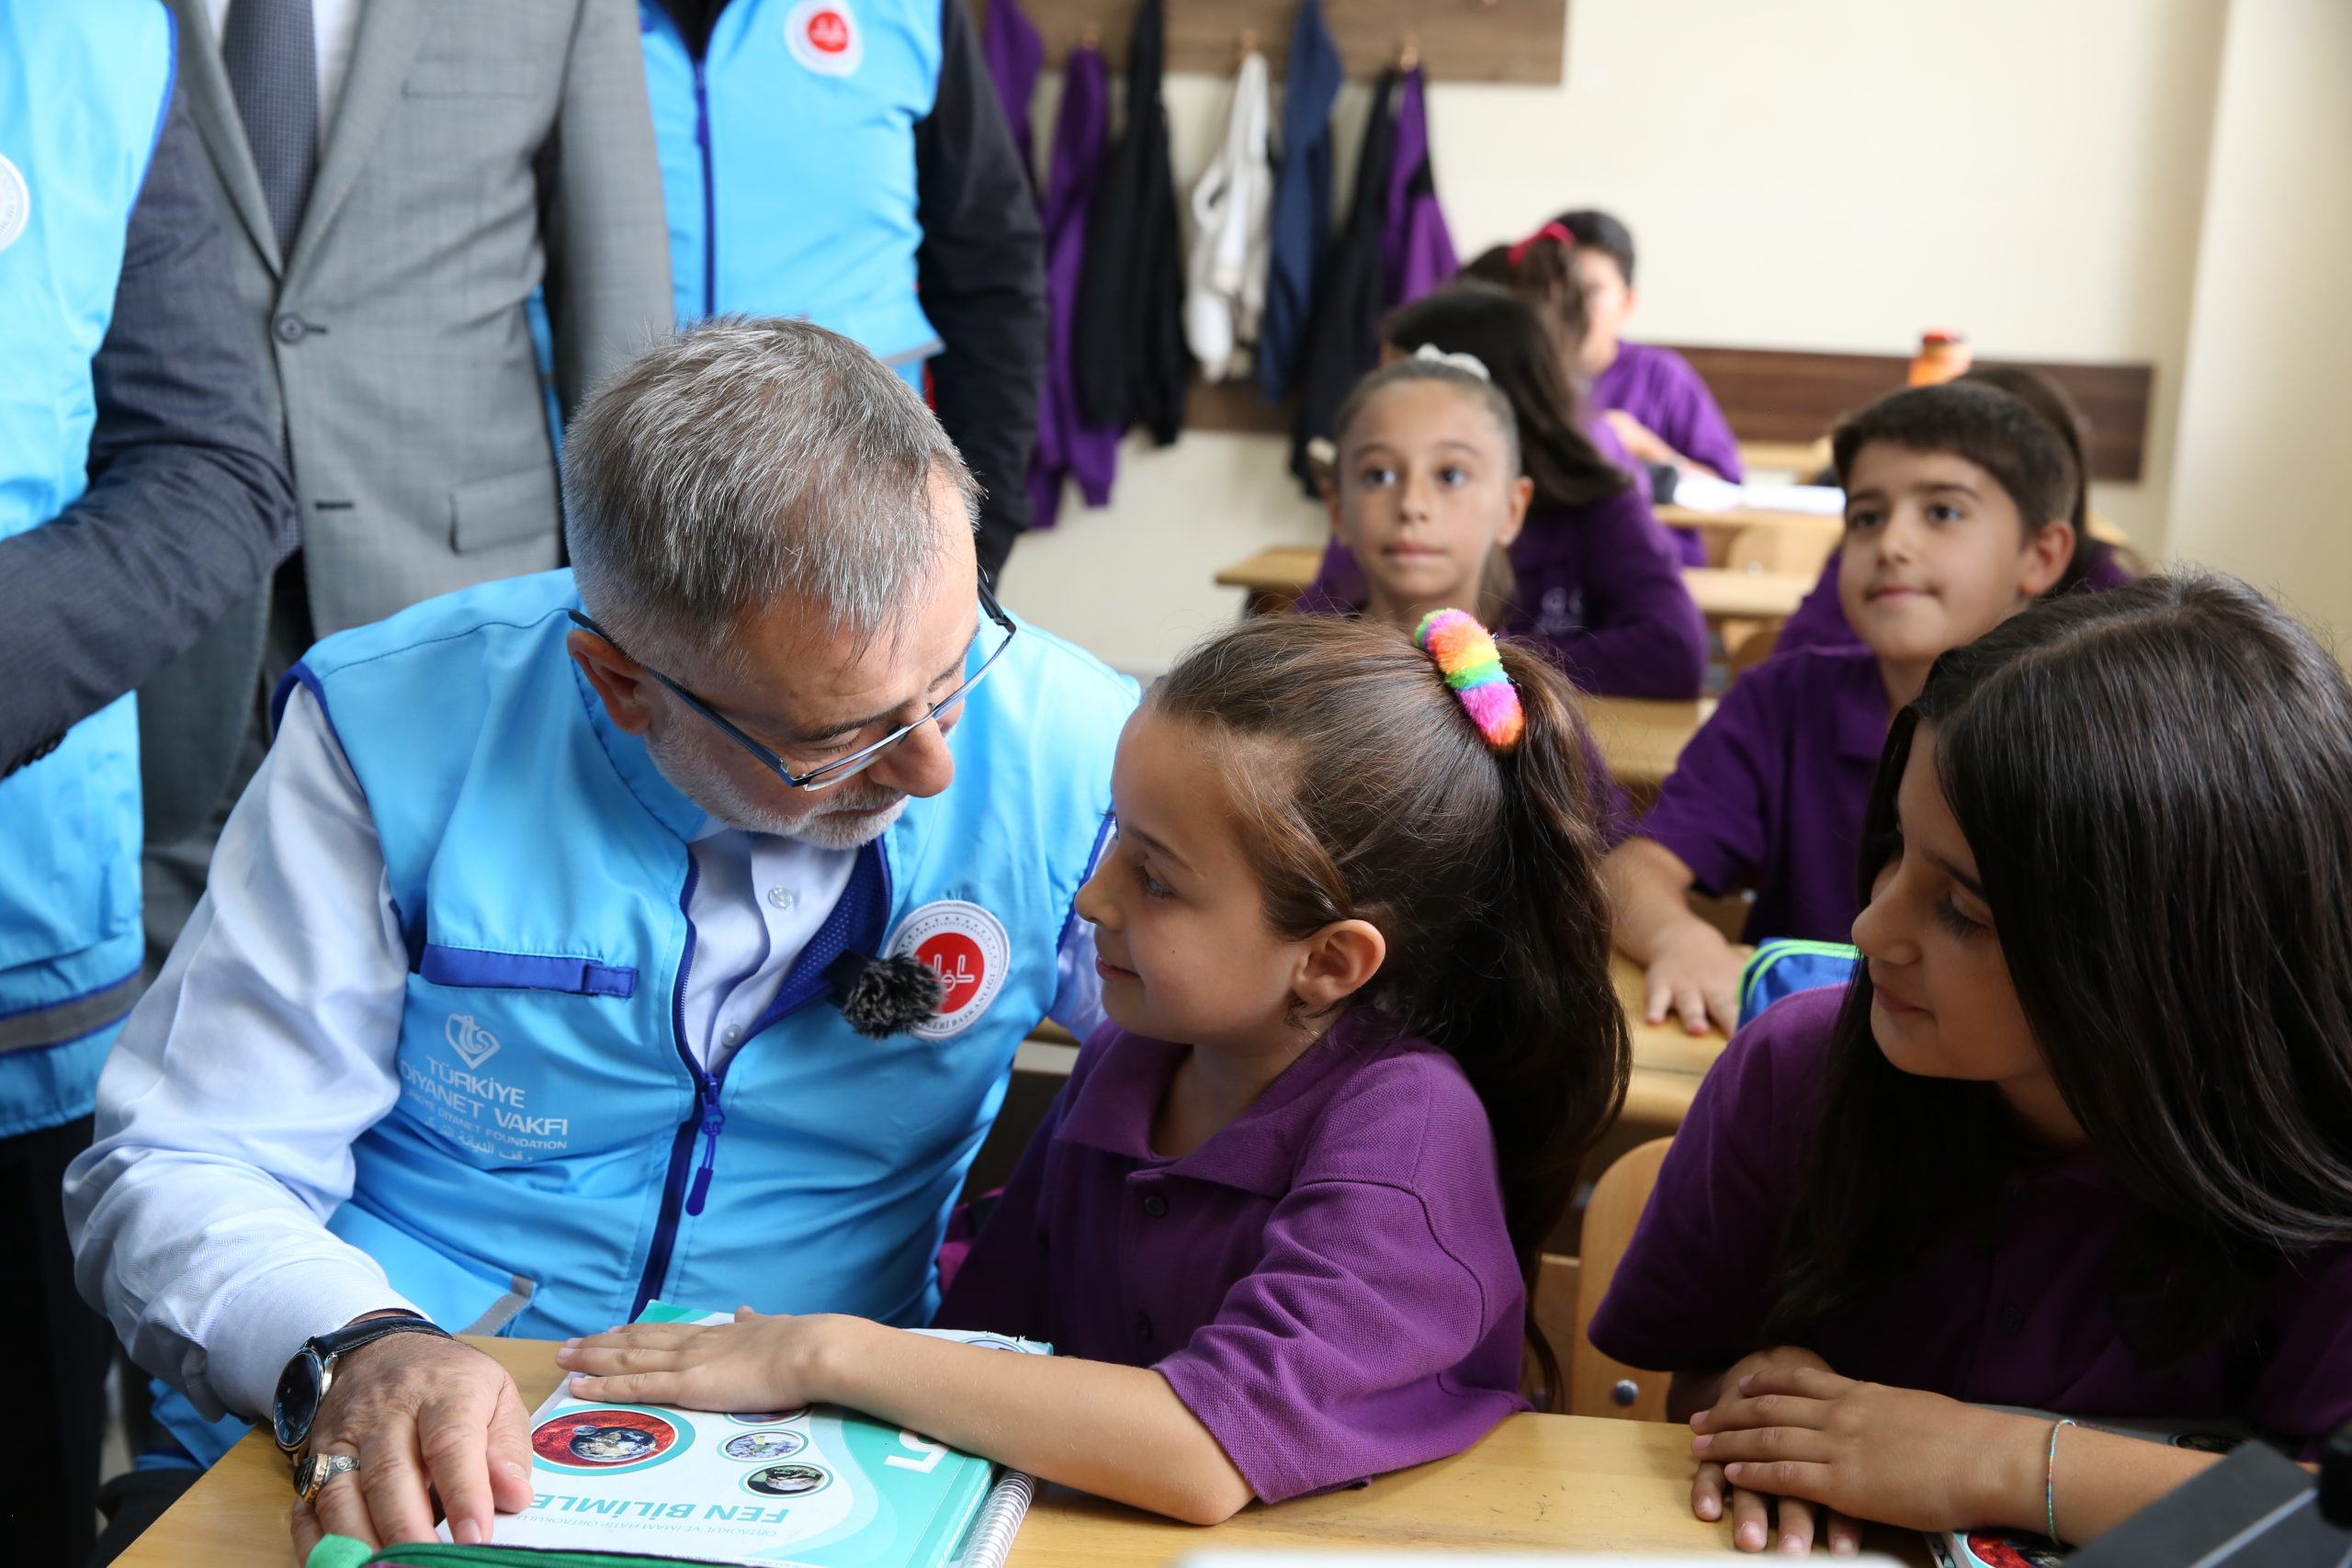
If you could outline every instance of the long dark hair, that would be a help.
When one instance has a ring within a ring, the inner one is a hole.
[[[2111,1262],[2112,1300],[2125,1340],[2151,1366],[2168,1365],[2245,1332],[2284,1271],[2316,1249],[2352,1244],[2352,685],[2310,633],[2233,578],[2167,577],[2037,604],[1936,662],[1920,697],[1894,718],[1866,818],[1860,885],[1866,899],[1895,831],[1894,796],[1920,724],[1933,726],[1939,783],[1971,848],[2022,1012],[2068,1108],[2139,1207]],[[1992,1085],[1909,1076],[1891,1065],[1872,1039],[1867,973],[1853,980],[1834,1031],[1823,1113],[1802,1176],[1768,1337],[1799,1343],[1917,1261],[1927,1247],[1989,1216],[2005,1179],[2037,1157]]]
[[[1483,283],[1456,283],[1392,312],[1382,327],[1386,343],[1409,355],[1424,345],[1476,356],[1487,368],[1496,388],[1508,399],[1516,420],[1521,470],[1533,482],[1535,508],[1546,511],[1574,511],[1612,498],[1629,487],[1630,476],[1602,457],[1577,422],[1577,398],[1533,308],[1504,288]]]
[[[1542,657],[1505,643],[1501,658],[1526,715],[1523,739],[1508,754],[1491,750],[1429,657],[1393,627],[1343,620],[1280,616],[1250,621],[1190,652],[1148,697],[1156,712],[1194,728],[1226,772],[1250,858],[1263,881],[1269,924],[1295,938],[1346,918],[1371,921],[1387,940],[1387,959],[1351,1004],[1376,1009],[1398,1028],[1430,1041],[1457,1059],[1486,1109],[1496,1141],[1507,1226],[1531,1298],[1541,1246],[1568,1208],[1584,1153],[1618,1114],[1629,1074],[1629,1034],[1611,978],[1608,910],[1599,874],[1603,821],[1572,686]],[[1550,1387],[1558,1388],[1558,1363],[1530,1314],[1526,1336]]]

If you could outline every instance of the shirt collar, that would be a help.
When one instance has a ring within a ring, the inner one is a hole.
[[[1276,1199],[1290,1189],[1301,1149],[1336,1082],[1366,1060],[1395,1048],[1394,1037],[1351,1010],[1277,1077],[1238,1118],[1190,1153],[1170,1160],[1150,1150],[1151,1127],[1174,1072],[1191,1047],[1116,1030],[1066,1111],[1056,1133],[1057,1140],[1091,1147],[1178,1175]]]
[[[706,836],[718,827],[706,812],[668,780],[655,764],[642,738],[624,731],[614,724],[601,699],[574,660],[571,660],[574,681],[589,722],[602,748],[618,776],[651,815],[679,839],[691,840]]]

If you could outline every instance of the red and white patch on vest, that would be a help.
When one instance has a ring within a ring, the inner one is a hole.
[[[888,956],[911,954],[943,978],[946,991],[934,1016],[911,1030],[918,1037],[933,1041],[950,1038],[974,1024],[1001,992],[1010,959],[1009,935],[1001,920],[981,906],[963,900],[943,900],[920,907],[908,917],[888,945]]]
[[[862,58],[862,32],[846,0],[804,0],[788,13],[786,25],[787,47],[795,59],[806,68],[820,74],[847,76],[855,71]]]

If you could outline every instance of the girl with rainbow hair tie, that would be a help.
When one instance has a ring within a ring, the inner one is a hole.
[[[1528,1362],[1555,1390],[1558,1364],[1528,1312],[1539,1248],[1568,1207],[1582,1155],[1618,1112],[1628,1072],[1627,1028],[1613,989],[1586,742],[1568,681],[1533,651],[1496,641],[1469,613],[1440,607],[1409,637],[1380,623],[1277,616],[1247,623],[1191,652],[1148,695],[1124,732],[1112,781],[1117,832],[1076,905],[1094,928],[1108,1022],[1089,1043],[949,1291],[938,1322],[1051,1341],[1056,1358],[1005,1355],[842,1316],[740,1316],[719,1326],[636,1325],[575,1343],[560,1355],[584,1396],[752,1411],[819,1401],[842,1404],[1042,1477],[1197,1523],[1459,1452],[1516,1410]]]

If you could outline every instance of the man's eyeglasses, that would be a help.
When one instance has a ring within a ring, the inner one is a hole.
[[[793,773],[780,756],[745,732],[679,682],[634,656],[592,618],[578,610],[568,612],[571,621],[601,638],[652,677],[791,788],[815,792],[832,787],[869,767],[879,756],[965,700],[992,667],[1016,635],[1017,626],[983,581],[978,590],[981,618],[973,647],[980,652],[980,663],[960,684],[920,717],[856,751],[801,773]]]

